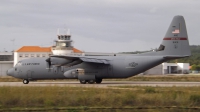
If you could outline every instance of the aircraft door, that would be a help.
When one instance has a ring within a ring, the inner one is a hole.
[[[60,70],[61,68],[61,72],[65,73],[64,72],[64,66],[61,66]]]
[[[113,66],[112,65],[108,65],[107,68],[108,73],[107,71],[108,76],[112,76],[113,74]]]
[[[55,74],[59,74],[57,73],[62,72],[63,68],[63,67],[58,66],[54,66],[53,69],[53,73]]]
[[[103,65],[98,65],[96,68],[96,69],[98,72],[99,77],[108,77],[108,67],[109,66],[105,65],[101,64]]]
[[[57,74],[57,67],[55,65],[53,68],[53,73],[56,74]]]
[[[33,74],[33,71],[28,70],[27,73],[27,79],[32,79],[33,77],[32,78]]]

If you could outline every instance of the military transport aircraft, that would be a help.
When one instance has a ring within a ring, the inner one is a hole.
[[[90,84],[97,83],[101,83],[102,79],[111,78],[127,78],[138,74],[143,72],[164,62],[173,59],[187,57],[191,55],[185,22],[183,16],[175,16],[172,21],[165,36],[162,41],[162,42],[157,50],[150,52],[143,53],[139,54],[133,54],[119,55],[115,54],[112,56],[81,56],[59,55],[53,55],[48,58],[33,58],[27,59],[20,61],[12,68],[7,71],[7,75],[22,79],[24,84],[28,84],[28,82],[33,80],[56,79],[78,79],[81,84],[89,83]]]

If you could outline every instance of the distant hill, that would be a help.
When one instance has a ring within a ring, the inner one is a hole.
[[[151,52],[149,51],[136,51],[132,52],[121,52],[119,53],[126,54],[138,54],[147,52]]]
[[[198,65],[200,65],[200,45],[192,45],[190,46],[191,52],[192,55],[190,57],[179,59],[177,59],[169,61],[169,62],[173,63],[177,63],[175,62],[180,63],[190,63],[190,65],[195,65],[193,64]],[[148,51],[137,51],[133,52],[123,52],[121,53],[128,54],[138,54],[146,52],[150,52]]]
[[[172,62],[185,63],[190,63],[190,65],[195,65],[193,64],[198,65],[200,65],[200,45],[192,45],[190,46],[191,52],[192,55],[190,57],[179,59],[173,60],[168,62]]]

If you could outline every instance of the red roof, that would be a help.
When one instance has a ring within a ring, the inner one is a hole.
[[[51,52],[51,47],[46,47],[32,46],[24,46],[19,49],[15,51],[17,52]]]
[[[73,48],[74,53],[81,53],[83,52],[75,48]]]
[[[24,46],[19,49],[14,52],[52,52],[51,49],[51,47],[46,47],[32,46]],[[75,48],[73,48],[74,53],[81,53],[83,52]]]

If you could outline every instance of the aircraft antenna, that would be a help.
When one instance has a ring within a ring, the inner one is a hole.
[[[14,51],[14,47],[15,39],[11,39],[13,46],[13,53]]]

